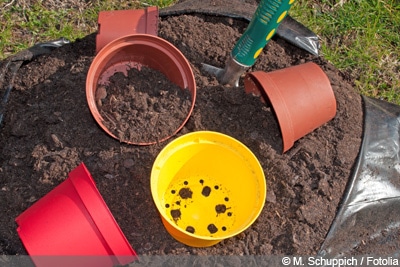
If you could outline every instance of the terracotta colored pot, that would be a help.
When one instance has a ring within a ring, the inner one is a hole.
[[[196,92],[196,85],[193,73],[190,65],[186,58],[177,48],[167,41],[156,36],[145,34],[135,34],[119,38],[106,45],[97,55],[94,59],[88,72],[86,83],[86,89],[87,101],[91,112],[97,122],[105,132],[116,139],[129,144],[144,145],[154,144],[165,141],[178,132],[185,124],[189,118],[195,104]],[[161,72],[173,83],[184,89],[188,89],[191,94],[191,107],[185,119],[175,132],[168,136],[161,137],[157,140],[146,142],[134,142],[127,140],[121,140],[112,133],[103,123],[104,120],[98,110],[95,97],[97,88],[99,84],[107,84],[108,79],[117,72],[127,73],[130,68],[136,68],[140,69],[141,66],[145,66]]]
[[[59,266],[67,260],[74,265],[68,266],[113,266],[117,264],[123,265],[136,260],[136,254],[125,237],[98,191],[90,174],[83,163],[70,173],[68,178],[17,217],[16,221],[19,226],[17,231],[27,251],[37,266]]]
[[[110,42],[123,36],[134,34],[149,34],[157,36],[158,34],[158,7],[149,7],[145,9],[128,10],[100,11],[98,18],[98,32],[96,38],[96,54],[106,45]]]
[[[247,93],[251,93],[262,97],[270,102],[276,115],[280,126],[283,142],[283,152],[285,152],[293,146],[294,142],[319,127],[333,118],[336,113],[336,100],[328,78],[322,69],[316,63],[307,63],[283,69],[271,72],[256,71],[248,74],[245,79],[245,89]]]

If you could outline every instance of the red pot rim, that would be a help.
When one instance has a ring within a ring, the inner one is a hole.
[[[49,266],[49,263],[64,259],[79,261],[86,257],[92,257],[88,261],[94,263],[103,260],[103,266],[111,263],[118,264],[127,264],[137,259],[137,255],[126,238],[96,187],[92,177],[83,163],[70,172],[67,179],[22,213],[15,220],[18,225],[17,231],[27,251],[37,266]],[[93,240],[79,240],[79,236],[75,233],[69,242],[61,238],[69,238],[68,231],[68,227],[74,227],[73,232],[86,229],[82,236],[93,238]],[[90,247],[87,251],[81,244],[78,249],[73,245],[80,241]],[[63,212],[73,216],[76,212],[76,217],[64,219],[60,218]],[[78,225],[81,229],[75,229]],[[77,221],[82,219],[86,222]]]
[[[123,256],[121,264],[122,263],[126,264],[126,256],[134,256],[131,261],[135,260],[137,255],[126,238],[97,188],[92,177],[84,163],[82,163],[70,173],[69,178],[75,189],[78,194],[96,226],[106,242],[106,244],[110,249],[115,257]]]

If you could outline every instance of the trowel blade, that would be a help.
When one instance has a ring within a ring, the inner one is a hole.
[[[202,63],[202,71],[212,75],[215,76],[220,84],[229,86],[238,87],[239,85],[239,79],[244,72],[246,71],[247,67],[239,64],[233,59],[230,56],[227,61],[224,69],[219,68],[205,63]]]
[[[216,78],[220,84],[221,83],[224,85],[228,84],[232,86],[238,87],[239,85],[239,80],[237,79],[230,80],[230,77],[226,77],[226,67],[223,69],[204,63],[202,63],[202,71],[216,77]]]
[[[202,71],[204,71],[204,72],[217,77],[221,77],[224,71],[223,69],[217,67],[204,63],[202,63]]]

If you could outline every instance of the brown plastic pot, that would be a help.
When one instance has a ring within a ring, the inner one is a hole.
[[[307,63],[283,69],[271,72],[256,71],[248,74],[245,78],[245,88],[246,92],[262,97],[262,100],[269,100],[275,113],[280,126],[283,142],[283,152],[285,152],[293,146],[294,142],[319,127],[333,118],[336,113],[336,101],[329,79],[322,69],[316,63]]]
[[[149,34],[158,36],[158,7],[149,7],[145,9],[128,10],[100,11],[98,18],[98,32],[96,36],[96,54],[106,45],[110,42],[123,36],[134,34]]]
[[[167,41],[154,35],[142,34],[135,34],[122,37],[115,40],[106,45],[96,56],[92,62],[87,75],[86,86],[86,93],[88,105],[93,116],[102,129],[111,136],[124,143],[139,145],[150,145],[165,141],[177,133],[185,124],[189,118],[194,108],[196,96],[196,85],[194,76],[190,65],[186,58],[177,48]],[[96,102],[96,93],[98,86],[107,84],[109,78],[117,72],[127,73],[130,68],[136,68],[140,70],[140,66],[145,66],[161,72],[173,83],[184,89],[188,89],[191,94],[191,107],[185,119],[174,133],[168,136],[160,137],[156,140],[148,142],[134,142],[127,140],[121,140],[112,133],[103,123],[104,120],[98,110]]]

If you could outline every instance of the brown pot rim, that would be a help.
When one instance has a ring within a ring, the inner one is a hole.
[[[123,36],[134,34],[149,34],[157,36],[158,34],[158,18],[159,16],[158,7],[153,6],[142,9],[100,11],[98,17],[98,29],[96,37],[96,53],[97,53],[110,42]]]
[[[150,145],[159,143],[167,140],[180,131],[189,119],[194,108],[196,97],[196,84],[193,72],[189,62],[181,52],[173,45],[160,37],[148,34],[134,34],[121,37],[107,44],[95,57],[89,69],[86,80],[86,96],[88,105],[93,117],[103,130],[112,137],[124,143],[136,145]],[[104,120],[98,110],[95,98],[95,92],[97,87],[97,83],[100,78],[101,74],[104,70],[108,56],[129,45],[143,45],[151,47],[168,58],[170,64],[174,64],[179,69],[179,73],[173,73],[174,77],[181,80],[183,84],[177,84],[183,89],[189,89],[191,96],[191,107],[186,117],[179,127],[170,135],[162,137],[157,140],[146,142],[135,142],[127,140],[121,140],[110,131],[103,123]]]
[[[298,129],[294,126],[296,125],[292,118],[292,113],[291,109],[288,105],[289,102],[287,97],[300,97],[302,94],[289,95],[284,92],[285,88],[281,88],[270,74],[274,72],[255,71],[247,74],[245,80],[245,89],[247,93],[251,93],[257,96],[261,96],[261,101],[266,102],[262,97],[267,97],[272,107],[279,124],[282,136],[283,146],[283,153],[290,149],[298,139],[311,131],[304,133],[303,132],[299,138]],[[325,110],[317,110],[323,114],[325,123],[334,117],[336,113],[336,100],[328,78],[321,68],[316,64],[312,62],[308,62],[303,64],[276,71],[285,71],[290,68],[291,72],[290,76],[286,75],[285,78],[293,84],[297,84],[304,82],[304,78],[298,70],[301,68],[306,68],[312,72],[307,75],[314,75],[321,85],[327,85],[324,87],[320,87],[324,90],[324,94],[319,94],[316,89],[304,91],[303,97],[304,98],[298,101],[309,101],[311,105],[318,97],[322,103],[323,101],[330,108]],[[315,128],[321,126],[321,122],[315,122]],[[313,120],[312,116],[305,118],[306,120]],[[312,92],[313,96],[308,95]],[[298,112],[302,112],[300,109]]]

